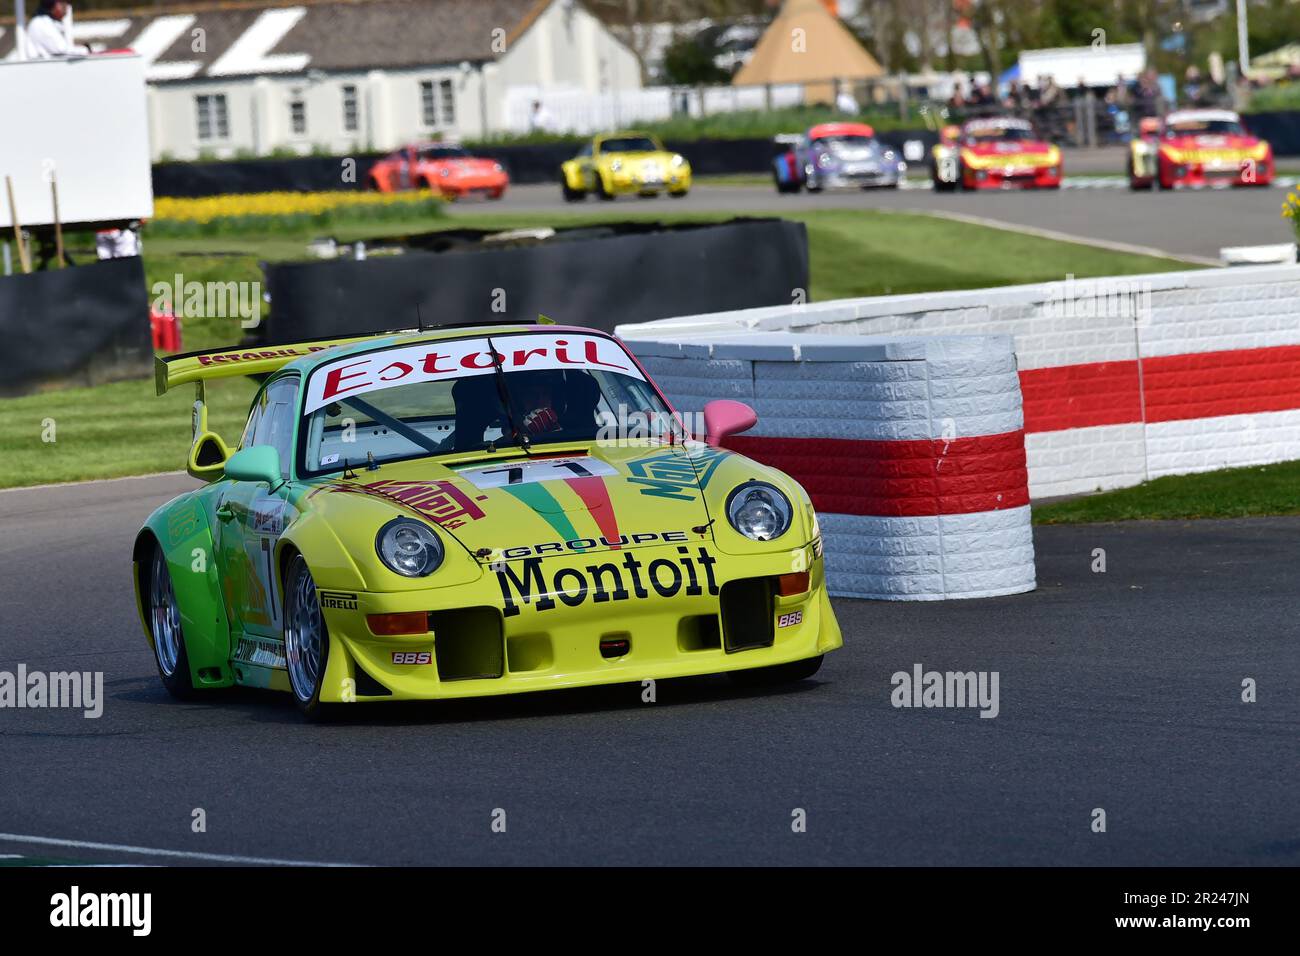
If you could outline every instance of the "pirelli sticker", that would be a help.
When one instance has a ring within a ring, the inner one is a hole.
[[[353,610],[358,609],[358,596],[354,593],[321,590],[317,592],[319,605],[322,609]]]

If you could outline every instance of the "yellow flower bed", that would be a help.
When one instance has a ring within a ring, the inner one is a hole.
[[[1294,220],[1300,215],[1300,186],[1288,193],[1285,199],[1282,208],[1282,216]],[[1300,230],[1300,224],[1296,227]]]
[[[303,192],[275,192],[248,194],[235,194],[197,198],[160,197],[155,200],[155,220],[203,224],[222,219],[237,219],[243,217],[321,215],[344,209],[369,208],[390,208],[426,204],[437,196],[429,190],[384,193],[355,190],[351,191]]]

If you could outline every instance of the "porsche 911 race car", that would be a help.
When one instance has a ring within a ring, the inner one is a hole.
[[[620,195],[632,194],[652,196],[665,192],[672,197],[681,198],[687,194],[692,184],[691,166],[683,156],[666,150],[655,137],[640,133],[628,132],[595,137],[585,144],[576,156],[560,165],[563,197],[568,201],[580,201],[592,194],[609,201]]]
[[[140,617],[163,683],[179,698],[235,684],[289,691],[309,717],[332,703],[466,697],[722,672],[753,682],[804,679],[817,671],[824,653],[843,643],[825,586],[819,523],[807,495],[794,479],[721,447],[721,439],[754,425],[754,412],[737,402],[713,402],[705,410],[706,442],[694,440],[639,363],[618,340],[597,331],[549,326],[478,327],[249,350],[234,349],[158,359],[157,392],[187,383],[197,386],[188,472],[207,483],[164,504],[149,517],[134,543],[134,579]],[[208,429],[204,382],[215,377],[266,374],[236,451]]]
[[[773,172],[775,186],[779,193],[797,193],[802,187],[814,193],[827,189],[846,188],[897,187],[906,170],[906,163],[892,149],[878,141],[871,125],[851,122],[834,122],[812,126],[803,134],[778,137],[776,141],[789,144],[790,148],[775,157]]]
[[[1270,143],[1249,134],[1235,112],[1217,109],[1188,109],[1169,113],[1163,120],[1148,118],[1141,121],[1138,136],[1131,141],[1127,172],[1131,189],[1140,190],[1211,186],[1266,186],[1272,183],[1275,171]]]
[[[502,199],[509,185],[509,176],[500,163],[490,159],[475,157],[461,146],[447,143],[418,143],[403,147],[377,161],[368,172],[366,182],[370,189],[385,192],[425,188],[438,192],[448,199],[457,199],[472,195],[481,195],[491,199]]]
[[[931,153],[932,184],[936,191],[1029,188],[1059,189],[1062,177],[1061,153],[1058,147],[1040,139],[1028,121],[1012,117],[968,120],[959,130],[949,127]]]

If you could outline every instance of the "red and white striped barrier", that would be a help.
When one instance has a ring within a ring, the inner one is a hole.
[[[727,440],[726,446],[783,470],[801,482],[817,507],[826,548],[828,584],[834,595],[915,601],[999,595],[1031,590],[1035,585],[1020,389],[1011,340],[1007,336],[947,337],[870,342],[858,337],[757,333],[735,340],[720,336],[707,343],[637,340],[628,343],[681,412],[699,412],[713,398],[732,398],[751,404],[759,415],[756,428]]]
[[[826,335],[1008,334],[1014,337],[1022,392],[1030,493],[1034,498],[1122,487],[1153,477],[1300,458],[1300,266],[1244,267],[1066,281],[1031,286],[846,300],[672,319],[618,329],[635,349],[636,339],[672,337],[681,341],[728,340],[742,332],[784,330]]]

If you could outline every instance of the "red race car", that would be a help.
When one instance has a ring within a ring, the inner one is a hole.
[[[974,190],[1020,188],[1059,189],[1062,176],[1061,154],[1059,148],[1039,138],[1028,121],[1012,117],[997,117],[971,120],[963,125],[954,142],[940,143],[932,153],[932,173],[935,190],[969,189]]]
[[[1136,190],[1157,186],[1161,189],[1189,186],[1268,186],[1276,173],[1269,143],[1247,133],[1237,112],[1218,109],[1188,109],[1169,113],[1163,120],[1145,119],[1140,124],[1138,136],[1131,141],[1128,171],[1130,188]]]
[[[406,146],[377,161],[370,169],[367,179],[367,188],[385,192],[416,188],[429,188],[449,199],[456,199],[471,195],[483,195],[490,199],[501,199],[509,184],[509,177],[502,165],[494,160],[474,157],[460,145],[444,143],[419,143]]]

